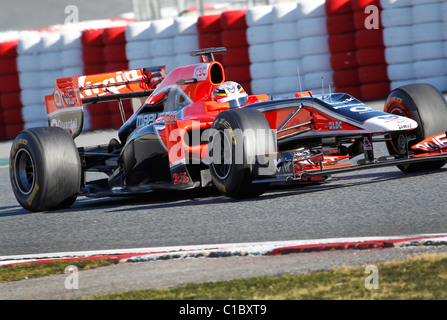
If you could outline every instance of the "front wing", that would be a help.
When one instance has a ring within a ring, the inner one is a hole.
[[[439,143],[435,149],[431,149],[427,152],[415,154],[408,154],[404,156],[381,156],[374,159],[371,146],[371,150],[365,150],[365,157],[355,162],[344,162],[343,160],[349,159],[349,156],[335,155],[325,155],[321,152],[311,153],[303,155],[302,150],[296,150],[279,152],[274,162],[275,178],[262,179],[260,175],[252,183],[299,181],[308,181],[317,180],[322,177],[326,177],[331,175],[361,170],[366,170],[392,166],[398,166],[415,163],[438,161],[447,161],[447,144],[439,147]],[[447,133],[441,134],[447,139]],[[439,142],[439,134],[432,137],[437,137]],[[424,142],[431,141],[428,137]]]

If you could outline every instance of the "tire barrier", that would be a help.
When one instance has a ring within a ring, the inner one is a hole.
[[[387,66],[385,58],[385,48],[383,40],[381,20],[377,19],[375,27],[368,26],[368,19],[372,12],[367,10],[370,5],[381,11],[382,8],[379,0],[357,0],[352,1],[354,22],[355,27],[356,58],[358,66],[358,75],[360,86],[360,93],[359,97],[364,100],[371,100],[383,98],[383,92],[390,92],[390,81],[388,75]]]
[[[60,33],[49,31],[25,31],[20,33],[18,40],[17,50],[18,54],[17,59],[17,65],[22,105],[22,115],[25,129],[42,126],[47,126],[46,112],[44,96],[53,92],[54,90],[55,79],[63,77],[60,55],[62,47]]]
[[[82,61],[83,69],[82,74],[92,74],[105,72],[105,61],[103,55],[103,49],[104,45],[103,40],[103,36],[104,28],[98,27],[100,28],[95,28],[87,29],[81,32],[81,43]],[[111,103],[107,102],[96,105],[84,105],[84,111],[89,117],[89,127],[97,129],[104,129],[110,126],[111,120],[109,113],[109,104]]]
[[[180,17],[174,19],[174,46],[175,52],[174,65],[175,67],[180,66],[193,64],[198,62],[200,60],[196,57],[191,57],[190,52],[199,48],[199,41],[198,36],[197,23],[198,17],[192,16],[190,17]]]
[[[42,30],[0,32],[0,140],[12,139],[24,128],[47,125],[44,96],[53,92],[56,78],[161,65],[166,65],[168,71],[180,66],[201,62],[199,57],[190,57],[189,52],[199,48],[225,46],[228,51],[223,55],[214,55],[224,66],[227,79],[239,82],[251,95],[264,93],[277,97],[293,97],[295,92],[309,90],[316,94],[330,90],[349,93],[361,100],[384,99],[391,90],[402,85],[419,82],[430,83],[442,91],[447,92],[447,2],[440,0],[299,0],[272,5],[258,6],[201,16],[190,16],[150,21],[135,21],[124,19],[88,21],[77,24],[50,27]],[[84,107],[84,130],[118,128],[122,121],[116,102]],[[132,106],[130,101],[124,101],[125,114],[128,118],[138,104]]]
[[[125,35],[126,25],[107,28],[105,28],[102,34],[102,38],[104,46],[103,48],[104,66],[104,72],[108,72],[119,71],[128,69],[128,62],[126,54],[126,40]],[[122,116],[117,102],[107,103],[108,108],[108,112],[110,116],[111,125],[113,129],[118,129],[123,123]],[[131,100],[124,100],[122,101],[125,117],[127,119],[131,116],[133,112]],[[108,124],[105,124],[106,129]]]
[[[346,0],[327,0],[325,4],[325,9],[327,16],[326,23],[329,36],[328,42],[331,54],[331,65],[334,71],[333,79],[334,85],[338,91],[345,92],[357,97],[361,95],[358,71],[359,66],[357,62],[356,51],[357,50],[355,38],[356,38],[356,30],[353,17],[354,14],[351,2]]]
[[[383,37],[385,46],[385,54],[388,74],[391,81],[391,89],[411,83],[422,82],[428,83],[433,85],[443,92],[447,91],[447,72],[446,59],[447,55],[445,25],[447,18],[447,5],[444,1],[432,0],[421,1],[415,0],[404,0],[396,2],[389,0],[381,0],[382,10]]]
[[[17,56],[18,33],[7,33],[7,34],[0,35],[1,44],[0,42],[0,140],[4,140],[13,139],[22,129],[23,131],[24,124],[21,112],[22,108],[22,104],[20,96],[20,87],[16,62]]]
[[[249,94],[251,91],[251,80],[249,52],[248,50],[249,46],[246,33],[247,26],[246,19],[246,14],[247,10],[234,10],[223,12],[220,17],[221,37],[222,46],[227,47],[227,52],[222,57],[222,63],[226,72],[226,78],[239,82]]]
[[[222,47],[221,36],[221,32],[222,32],[220,20],[222,14],[214,14],[212,15],[199,16],[197,23],[198,36],[199,48],[216,47]],[[215,59],[223,64],[223,57],[220,55],[216,55]]]
[[[272,6],[261,6],[247,9],[246,17],[247,29],[246,34],[247,42],[249,45],[248,51],[250,63],[250,73],[252,78],[251,85],[252,94],[257,94],[261,92],[272,92],[273,87],[272,82],[277,75],[274,61],[272,43],[273,39],[272,34]]]
[[[325,9],[325,1],[320,0],[314,1],[305,0],[297,3],[297,27],[300,46],[301,59],[300,76],[301,89],[297,85],[295,91],[311,91],[318,94],[324,91],[328,92],[328,87],[330,84],[333,88],[334,71],[331,66],[331,59],[329,39],[329,35],[326,22],[327,16]],[[307,30],[309,26],[313,26],[314,30]]]
[[[96,28],[89,28],[82,31],[81,34],[83,74],[91,74],[125,70],[129,67],[126,55],[126,41],[125,34],[127,22],[118,20],[102,23],[98,23]],[[116,102],[105,102],[97,104],[85,106],[84,111],[88,118],[88,128],[95,129],[118,129],[123,123],[118,103]],[[126,100],[122,104],[127,118],[132,114],[132,106],[130,101]]]

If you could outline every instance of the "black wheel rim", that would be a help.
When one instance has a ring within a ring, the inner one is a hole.
[[[390,143],[391,148],[393,149],[394,153],[399,155],[403,155],[407,153],[407,143],[405,137],[402,133],[401,134],[400,132],[391,134],[392,139]],[[410,112],[404,107],[400,105],[393,105],[389,108],[388,113],[413,119],[413,118]]]
[[[15,181],[17,186],[19,190],[22,194],[27,195],[31,193],[34,187],[35,183],[35,165],[33,159],[30,154],[26,149],[21,149],[17,151],[14,161],[14,171]]]
[[[232,163],[232,143],[229,136],[225,132],[221,130],[217,130],[215,134],[212,136],[211,141],[213,141],[213,147],[210,152],[211,162],[213,169],[217,177],[222,180],[228,177],[231,171]]]
[[[407,118],[412,118],[411,113],[408,111],[403,109],[403,108],[399,106],[395,106],[389,109],[388,113],[393,114],[400,116],[409,117]]]

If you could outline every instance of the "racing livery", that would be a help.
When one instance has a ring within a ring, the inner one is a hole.
[[[15,138],[10,155],[10,174],[12,189],[19,203],[27,210],[38,211],[66,208],[72,205],[78,196],[100,197],[128,195],[156,190],[183,189],[202,187],[215,187],[224,195],[235,198],[255,197],[261,195],[272,182],[296,183],[324,181],[333,174],[394,165],[404,172],[440,169],[447,161],[447,104],[441,93],[429,84],[416,84],[400,87],[391,92],[382,111],[376,110],[344,92],[315,95],[311,92],[297,92],[293,98],[273,99],[266,94],[248,95],[239,84],[226,80],[223,66],[214,59],[214,54],[223,54],[226,48],[208,48],[191,52],[191,56],[202,56],[202,63],[177,68],[168,73],[163,66],[57,79],[54,93],[45,97],[49,126],[24,130]],[[83,105],[100,103],[107,101],[116,101],[124,122],[118,132],[118,138],[98,146],[77,147],[73,140],[83,131]],[[122,99],[145,98],[144,102],[129,119],[125,118]],[[379,142],[386,143],[389,154],[376,157],[373,146]]]

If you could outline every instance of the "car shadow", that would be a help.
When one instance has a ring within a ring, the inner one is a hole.
[[[172,208],[193,206],[214,205],[242,202],[246,203],[253,202],[258,202],[304,194],[323,192],[336,189],[345,188],[350,188],[363,185],[370,185],[388,181],[408,179],[420,176],[425,176],[447,172],[447,168],[435,171],[418,173],[403,173],[399,171],[376,172],[356,174],[334,177],[329,181],[321,183],[311,183],[279,184],[271,186],[268,191],[261,196],[256,198],[246,199],[233,199],[223,196],[215,188],[184,190],[186,191],[169,191],[148,193],[144,195],[134,196],[126,198],[121,197],[116,199],[112,198],[96,199],[98,201],[91,201],[87,203],[79,203],[76,208],[84,210],[90,210],[106,209],[110,212],[125,212],[131,210],[150,210],[162,208]]]
[[[32,213],[24,209],[18,204],[15,206],[6,206],[0,207],[0,218],[3,217],[13,216],[20,215],[30,214]]]
[[[193,206],[216,205],[227,203],[235,203],[239,202],[243,203],[269,201],[273,199],[277,199],[304,194],[316,193],[349,188],[365,185],[371,185],[388,181],[410,179],[419,176],[424,176],[438,174],[447,172],[447,168],[443,168],[435,171],[415,173],[403,173],[399,171],[373,172],[358,174],[358,173],[340,176],[334,176],[328,181],[317,183],[299,183],[277,184],[273,185],[260,197],[248,199],[234,199],[223,196],[214,188],[195,189],[179,191],[174,190],[156,191],[143,194],[120,197],[93,198],[81,197],[70,208],[58,210],[44,211],[43,214],[61,214],[80,211],[84,212],[91,211],[104,210],[108,212],[121,212],[153,210],[163,208],[173,208]],[[28,214],[32,214],[18,205],[14,206],[0,207],[0,217]]]
[[[274,186],[263,196],[272,199],[294,195],[304,194],[316,192],[321,192],[336,189],[338,190],[342,188],[350,188],[358,186],[364,186],[376,184],[384,182],[398,180],[402,181],[416,177],[432,175],[443,173],[447,173],[447,168],[442,168],[438,170],[414,173],[404,173],[400,171],[374,172],[358,174],[358,173],[342,176],[334,176],[328,181],[320,183],[284,186]]]

